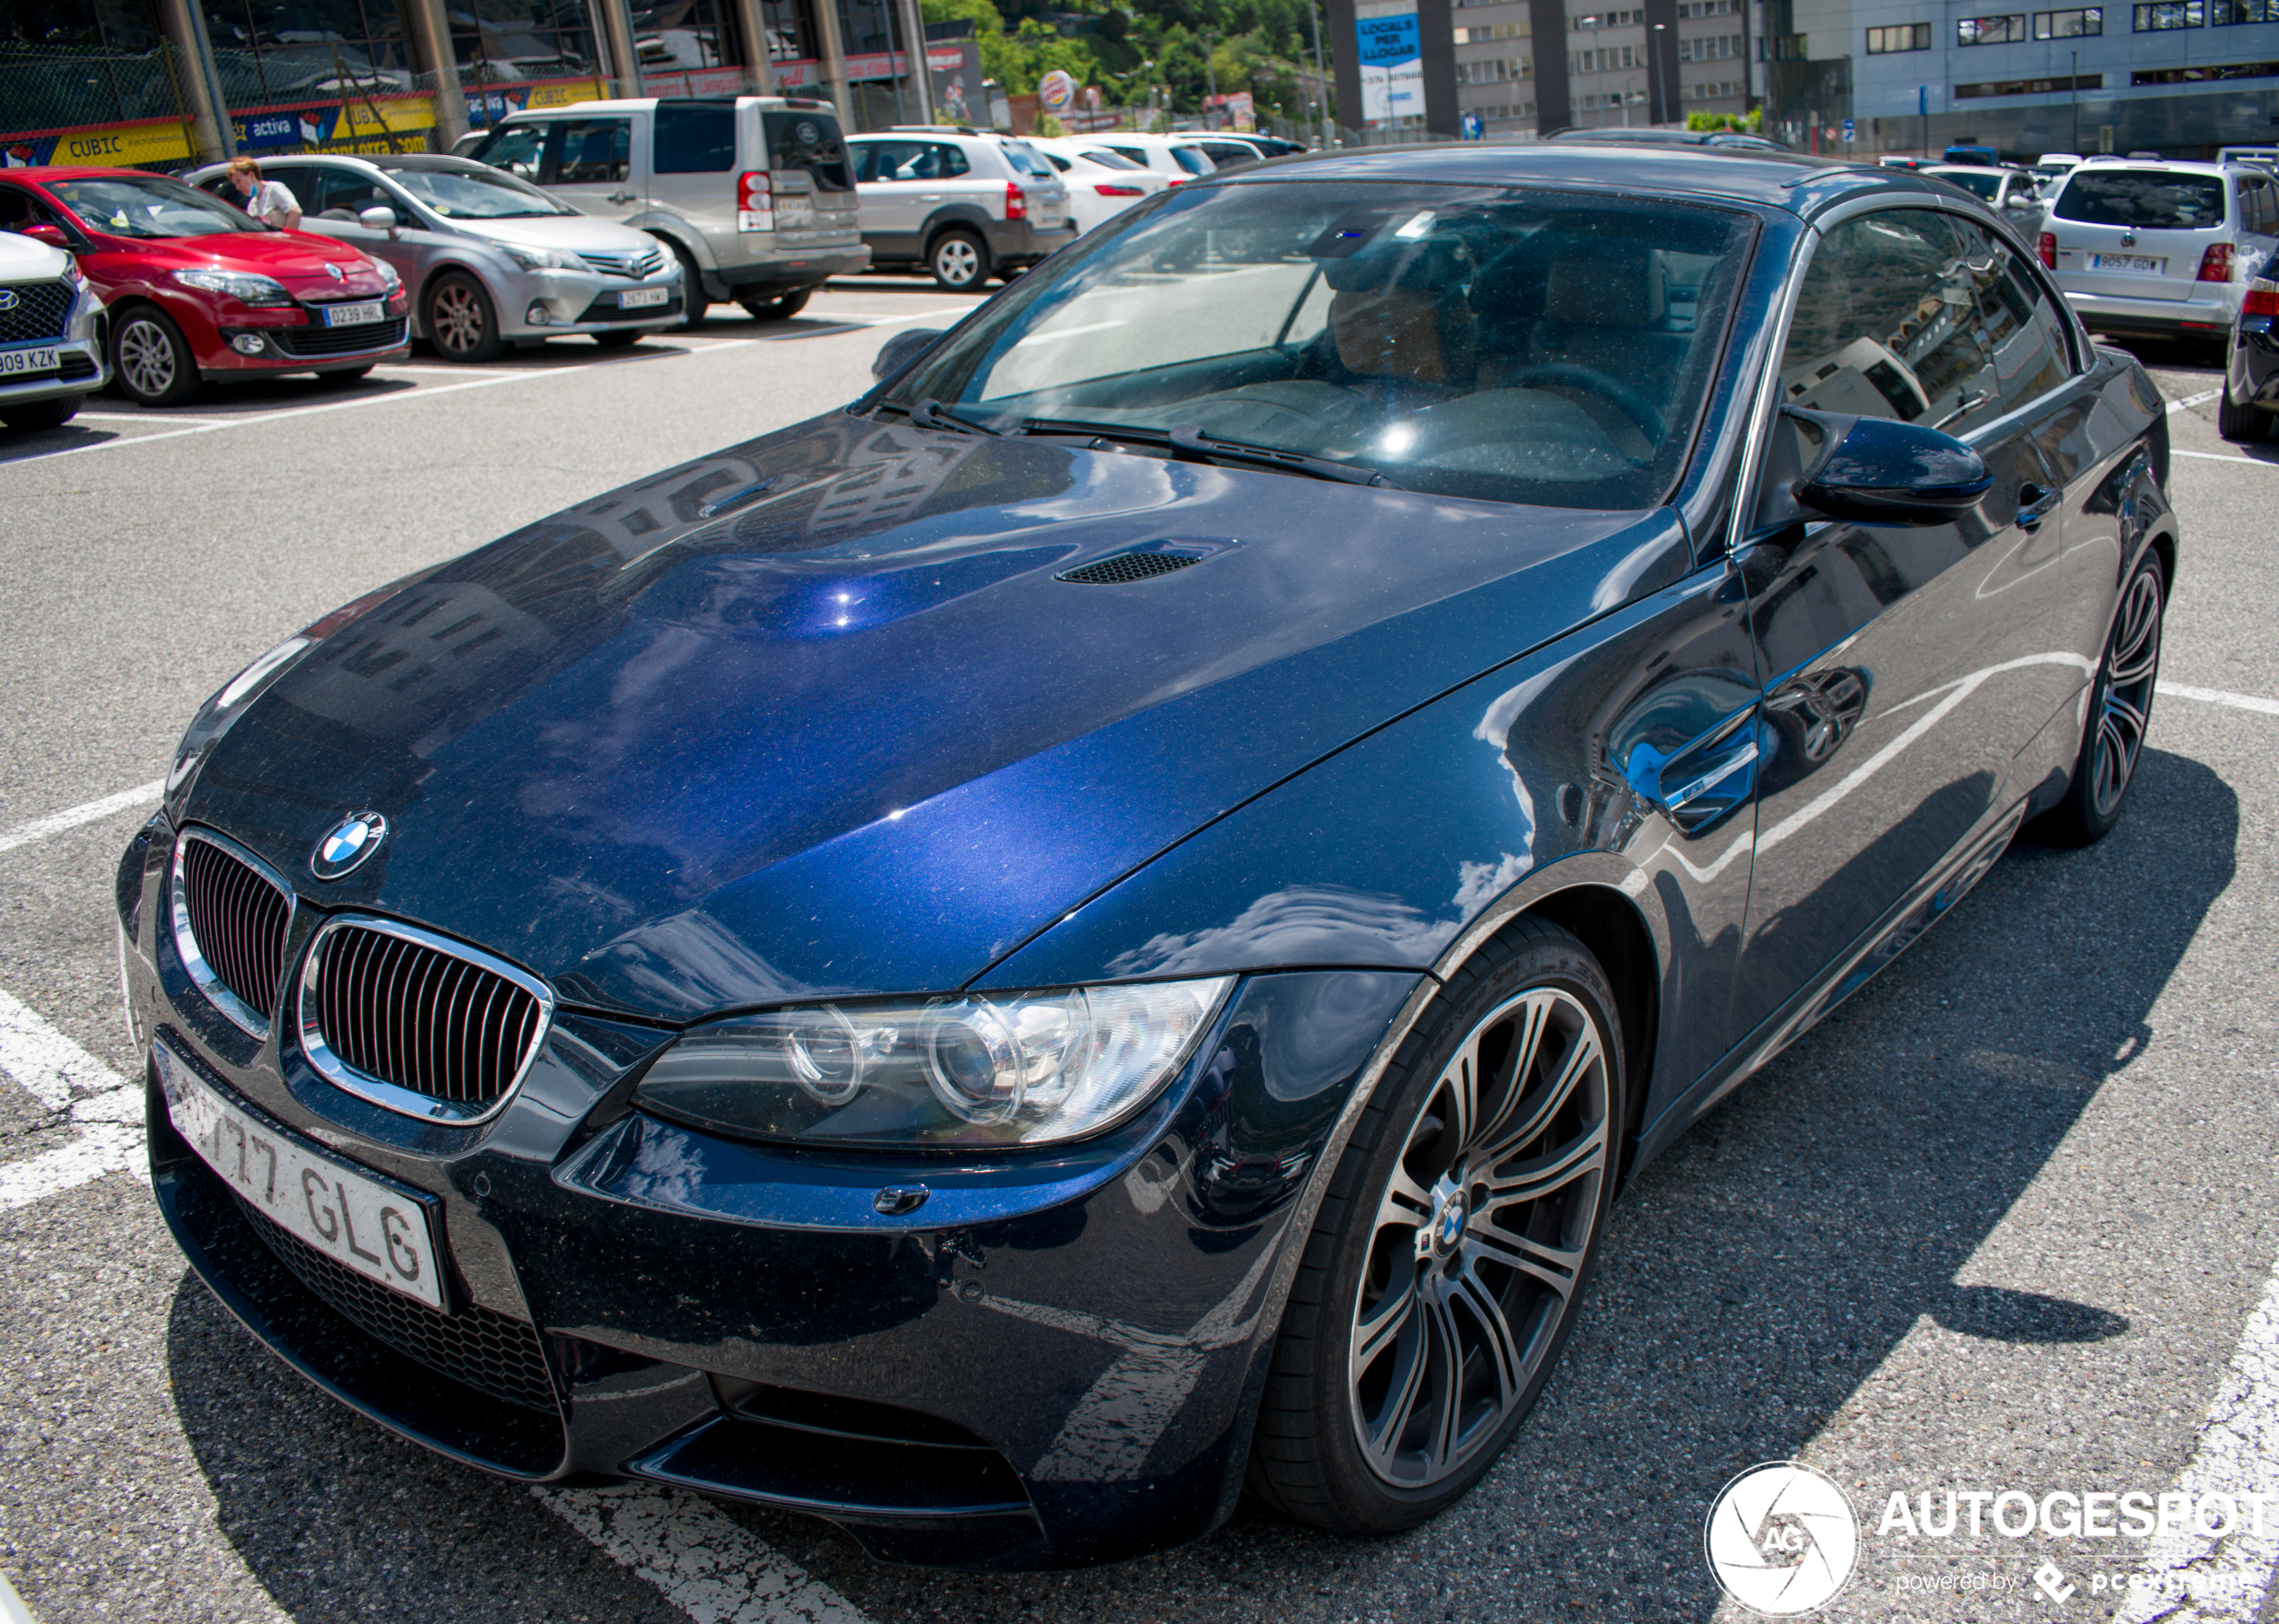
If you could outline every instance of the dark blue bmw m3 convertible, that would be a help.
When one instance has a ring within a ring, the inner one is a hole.
[[[343,608],[256,661],[205,704],[117,880],[128,1015],[145,1052],[155,1192],[197,1274],[278,1357],[364,1416],[456,1458],[524,1480],[635,1477],[830,1518],[888,1560],[1012,1568],[1120,1559],[1206,1533],[1248,1492],[1286,1515],[1351,1534],[1415,1525],[1481,1477],[1555,1366],[1623,1181],[1964,895],[2026,820],[2079,843],[2114,825],[2141,755],[2177,549],[2162,402],[2133,361],[2093,346],[2032,254],[1972,197],[1933,179],[1768,153],[1483,145],[1345,153],[1268,164],[1168,193],[1054,258],[949,330],[892,339],[862,400],[599,496]]]

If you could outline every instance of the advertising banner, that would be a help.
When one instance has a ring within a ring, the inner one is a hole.
[[[1210,127],[1228,129],[1237,132],[1250,132],[1255,129],[1254,100],[1252,92],[1246,91],[1206,98],[1207,121]]]
[[[1358,18],[1355,24],[1365,122],[1372,125],[1406,117],[1422,118],[1425,113],[1419,30],[1414,12]]]
[[[977,40],[968,39],[928,44],[925,55],[930,79],[935,116],[939,122],[981,127],[988,123],[989,105]]]
[[[434,127],[434,106],[430,97],[383,97],[370,103],[336,101],[244,112],[231,119],[235,148],[253,153],[292,150],[344,153],[425,152],[428,134]]]
[[[19,168],[57,164],[80,164],[134,166],[185,161],[192,155],[188,132],[181,120],[165,119],[102,127],[41,131],[0,136],[0,167]]]

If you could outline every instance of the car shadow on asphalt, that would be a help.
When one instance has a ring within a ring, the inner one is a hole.
[[[2056,1349],[2144,1334],[2108,1305],[1956,1280],[2105,1085],[2146,1052],[2152,1008],[2234,869],[2240,810],[2233,789],[2198,760],[2148,749],[2122,825],[2101,844],[2075,851],[2021,838],[1970,897],[1885,973],[1703,1120],[1642,1174],[1614,1209],[1592,1297],[1537,1410],[1486,1479],[1460,1504],[1409,1534],[1377,1541],[1340,1539],[1278,1520],[1248,1501],[1210,1538],[1141,1561],[1070,1574],[982,1576],[884,1567],[827,1524],[738,1506],[727,1512],[875,1618],[1343,1619],[1707,1620],[1719,1599],[1700,1554],[1702,1518],[1720,1486],[1752,1462],[1799,1455],[1922,1321],[1986,1343]],[[505,1528],[507,1545],[481,1541],[497,1618],[534,1617],[539,1575],[495,1567],[536,1508],[522,1490],[423,1455],[307,1389],[249,1342],[186,1275],[168,1347],[177,1406],[228,1533],[257,1576],[296,1618],[328,1617],[342,1539],[378,1536],[393,1572],[419,1576],[461,1564],[470,1529]],[[596,1619],[613,1603],[595,1595],[574,1609]],[[449,1616],[423,1603],[389,1617]]]

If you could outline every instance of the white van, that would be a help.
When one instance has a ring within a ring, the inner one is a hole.
[[[641,229],[663,240],[682,261],[687,325],[699,323],[711,302],[734,301],[758,317],[790,317],[830,276],[869,270],[871,254],[861,240],[855,186],[834,110],[825,102],[772,97],[611,100],[519,113],[502,122],[471,156],[532,181],[581,211]]]

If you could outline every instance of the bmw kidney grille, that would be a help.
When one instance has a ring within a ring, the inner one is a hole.
[[[315,1068],[335,1084],[389,1109],[425,1119],[461,1123],[480,1121],[502,1108],[542,1041],[553,1008],[545,985],[518,969],[479,951],[393,921],[342,918],[318,932],[302,974],[299,1016],[302,1048]]]
[[[193,828],[177,843],[172,877],[172,909],[177,948],[191,977],[212,1003],[241,1029],[257,1037],[266,1036],[276,1008],[293,906],[292,891],[264,865],[215,835]]]

